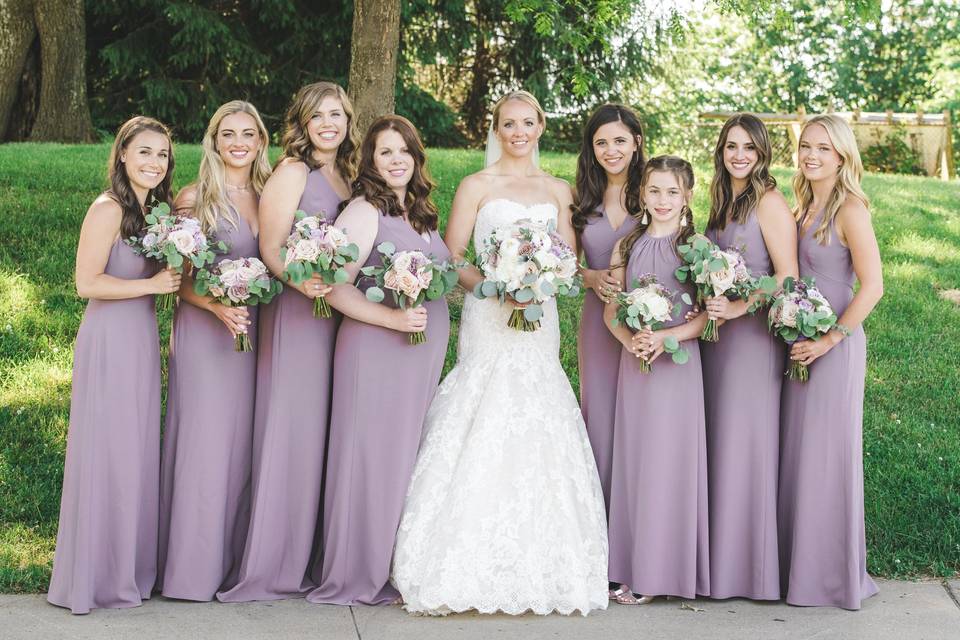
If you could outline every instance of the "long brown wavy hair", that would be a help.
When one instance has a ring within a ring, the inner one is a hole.
[[[122,124],[117,132],[108,161],[108,173],[109,189],[106,194],[121,206],[122,214],[120,227],[121,237],[125,239],[138,236],[145,227],[144,208],[138,200],[128,177],[122,157],[133,138],[143,131],[152,131],[164,135],[167,139],[169,147],[168,165],[165,176],[158,186],[148,191],[145,206],[150,206],[155,203],[165,202],[172,207],[172,183],[175,164],[172,138],[169,129],[163,124],[152,118],[144,116],[135,116]]]
[[[325,97],[334,97],[340,101],[348,120],[347,134],[338,148],[335,161],[336,167],[342,178],[349,183],[357,174],[357,153],[360,143],[360,135],[357,129],[352,104],[344,90],[337,84],[325,81],[305,85],[298,91],[286,114],[284,131],[281,143],[283,150],[277,164],[288,157],[302,161],[311,169],[316,169],[321,166],[313,157],[314,148],[307,131],[307,125]]]
[[[661,171],[671,173],[676,177],[681,188],[685,193],[693,191],[695,180],[693,168],[689,162],[676,156],[662,155],[649,159],[644,168],[640,188],[641,195],[648,184],[650,175],[655,172]],[[621,267],[626,265],[635,242],[647,231],[650,222],[646,223],[641,219],[637,226],[620,241],[620,255]],[[693,220],[693,213],[688,202],[682,211],[680,228],[674,243],[675,252],[680,245],[687,242],[696,232]]]
[[[728,119],[724,124],[720,132],[713,155],[715,172],[710,187],[711,207],[706,229],[724,230],[729,218],[740,224],[744,224],[751,212],[756,210],[762,197],[771,189],[776,187],[776,180],[770,173],[772,152],[767,129],[761,120],[751,113],[738,113]],[[748,178],[746,188],[734,198],[731,176],[724,163],[723,156],[728,134],[732,128],[738,126],[745,129],[754,146],[759,157]]]
[[[406,212],[407,219],[418,233],[436,230],[438,226],[438,209],[429,197],[435,186],[427,170],[425,148],[414,125],[403,116],[389,115],[377,119],[370,127],[361,144],[358,176],[352,184],[351,200],[362,197],[385,215],[402,216]],[[388,130],[395,131],[401,135],[408,151],[414,159],[413,174],[407,186],[405,202],[401,203],[392,189],[388,186],[375,165],[374,158],[379,134]],[[340,206],[341,212],[350,201],[343,201]]]
[[[641,123],[636,114],[627,106],[616,104],[604,104],[591,115],[584,128],[583,137],[577,164],[575,200],[571,207],[573,228],[580,234],[586,227],[591,217],[599,216],[598,208],[602,203],[607,184],[607,173],[598,162],[593,147],[593,139],[599,127],[612,122],[621,122],[635,138],[639,136],[641,140],[627,167],[627,181],[625,186],[626,208],[629,215],[636,217],[642,213],[642,206],[640,196],[640,185],[644,167],[646,163],[643,147],[645,140]]]

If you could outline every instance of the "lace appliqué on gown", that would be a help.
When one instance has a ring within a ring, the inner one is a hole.
[[[604,505],[598,475],[580,410],[559,360],[560,333],[555,300],[545,303],[541,328],[532,332],[521,332],[506,326],[512,308],[493,299],[479,300],[467,294],[460,329],[457,365],[442,383],[426,417],[421,446],[398,534],[392,577],[410,612],[440,615],[474,609],[483,613],[582,613],[607,606],[607,541]],[[493,200],[480,209],[474,229],[475,246],[500,225],[524,219],[555,222],[558,210],[551,204],[525,206],[508,200]]]

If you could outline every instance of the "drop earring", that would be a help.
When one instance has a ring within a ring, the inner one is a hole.
[[[649,214],[648,212],[645,208],[641,220],[641,224],[646,225],[650,224],[649,223]]]

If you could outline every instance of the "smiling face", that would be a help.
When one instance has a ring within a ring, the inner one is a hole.
[[[167,173],[170,154],[170,142],[167,136],[161,133],[145,129],[133,137],[121,153],[121,161],[124,166],[124,170],[132,187],[137,191],[146,192],[158,186],[163,180]]]
[[[255,119],[249,114],[242,112],[238,112],[226,116],[222,119],[217,130],[216,145],[219,154],[226,166],[237,168],[249,167],[255,160],[262,141]]]
[[[670,171],[652,171],[646,179],[643,190],[643,204],[652,217],[652,221],[664,226],[679,224],[679,220],[689,200],[690,194],[684,190],[677,175]]]
[[[520,99],[511,99],[503,103],[500,108],[496,131],[504,154],[519,158],[531,154],[536,147],[536,143],[543,132],[543,125],[539,120],[539,114],[533,106]]]
[[[723,149],[723,160],[724,166],[733,179],[743,181],[747,180],[759,161],[759,155],[756,145],[746,130],[739,125],[731,127],[727,134]]]
[[[634,136],[626,125],[618,120],[601,125],[596,131],[593,137],[593,149],[597,162],[609,176],[619,175],[628,168],[641,143],[638,136]]]
[[[819,124],[811,124],[804,129],[799,142],[798,159],[799,167],[805,178],[812,182],[836,177],[843,163],[843,159],[836,149],[825,127]]]
[[[374,153],[374,166],[389,188],[395,190],[405,189],[413,175],[415,161],[400,133],[392,129],[386,129],[377,135]]]
[[[313,147],[322,152],[335,152],[346,137],[349,126],[349,119],[341,101],[334,95],[325,96],[305,126]]]

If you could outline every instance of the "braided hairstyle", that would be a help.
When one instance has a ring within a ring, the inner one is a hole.
[[[633,247],[638,239],[649,229],[649,215],[643,203],[643,195],[648,184],[651,174],[655,172],[669,172],[676,178],[685,194],[693,190],[695,182],[694,172],[691,164],[687,161],[676,156],[662,155],[650,159],[644,167],[640,186],[641,202],[644,208],[644,212],[637,226],[620,241],[620,255],[621,267],[626,265]],[[677,233],[674,244],[675,252],[680,245],[686,243],[696,232],[693,220],[693,212],[689,205],[685,203],[681,216],[679,233]]]

